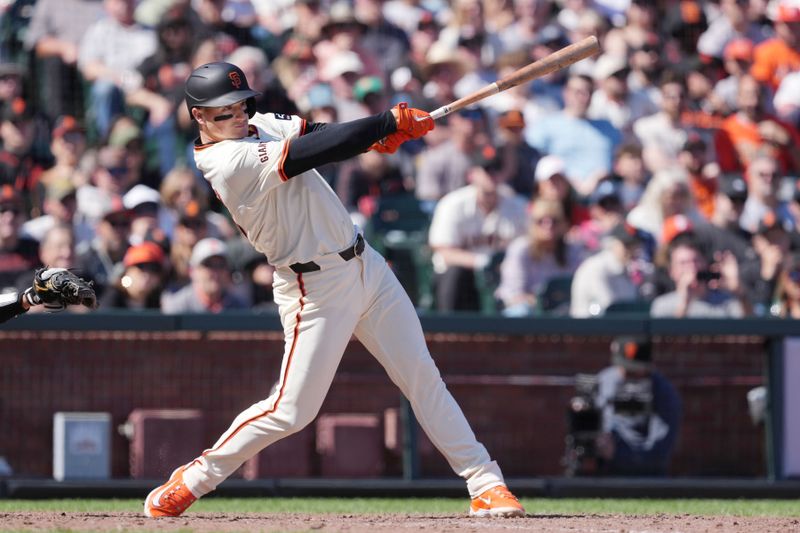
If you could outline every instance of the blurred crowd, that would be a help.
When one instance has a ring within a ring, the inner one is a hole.
[[[800,316],[800,0],[19,0],[0,7],[0,290],[28,287],[31,270],[41,264],[70,268],[95,282],[103,309],[160,309],[165,313],[210,312],[241,308],[272,309],[272,266],[249,246],[193,165],[192,145],[196,132],[183,101],[184,80],[196,66],[221,59],[238,65],[258,92],[257,111],[298,114],[313,122],[342,122],[380,112],[401,101],[431,111],[587,36],[598,36],[603,53],[447,116],[424,139],[407,143],[392,157],[368,151],[355,159],[319,169],[373,244],[389,255],[405,237],[415,270],[413,296],[419,306],[442,311],[473,310],[517,317],[550,313],[584,318],[619,311],[649,312],[654,316]],[[413,229],[425,235],[421,242],[408,238]]]

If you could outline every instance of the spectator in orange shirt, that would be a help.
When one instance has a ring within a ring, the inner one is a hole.
[[[772,91],[776,90],[784,76],[791,71],[800,70],[800,5],[783,0],[778,7],[775,17],[774,24],[776,36],[762,43],[755,48],[754,55],[754,63],[751,69],[751,74],[759,81],[768,85]]]
[[[738,111],[726,119],[717,133],[715,140],[718,161],[723,172],[744,171],[758,152],[764,152],[777,160],[783,173],[790,173],[800,171],[800,154],[795,147],[800,145],[800,133],[792,126],[783,122],[764,111],[762,87],[752,76],[745,76],[740,80],[737,100],[738,104]]]
[[[706,143],[699,134],[691,132],[678,156],[679,165],[684,169],[689,179],[689,184],[698,209],[705,219],[709,219],[713,216],[718,185],[719,166],[714,161],[709,162],[708,149]]]

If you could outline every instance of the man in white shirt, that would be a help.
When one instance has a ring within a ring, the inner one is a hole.
[[[571,289],[570,315],[575,318],[586,318],[604,315],[607,307],[614,302],[636,300],[638,296],[638,288],[634,281],[636,272],[631,268],[643,259],[643,237],[639,230],[623,222],[612,230],[604,243],[603,250],[585,260],[575,272]]]
[[[525,232],[527,225],[526,202],[509,187],[501,183],[504,162],[494,147],[488,145],[477,150],[467,175],[470,183],[444,196],[437,204],[429,232],[429,243],[433,251],[433,261],[436,280],[436,306],[439,311],[478,310],[480,301],[475,282],[475,273],[486,268],[495,254],[504,252],[510,242]]]
[[[100,137],[105,138],[109,131],[114,117],[124,111],[124,96],[141,85],[141,77],[136,69],[143,60],[155,52],[157,45],[157,38],[155,32],[136,23],[133,16],[136,0],[104,0],[103,4],[107,15],[89,27],[79,47],[78,68],[85,79],[92,83],[90,101],[90,114]]]

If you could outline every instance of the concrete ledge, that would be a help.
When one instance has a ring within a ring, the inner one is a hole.
[[[769,499],[800,499],[800,480],[778,481],[737,479],[572,478],[520,478],[508,480],[509,485],[518,496],[542,498],[641,498],[664,499],[670,498]],[[287,478],[251,480],[232,479],[225,482],[210,496],[225,497],[468,497],[464,483],[458,479],[427,479],[410,481],[394,478],[370,479],[355,479]],[[0,497],[10,499],[104,498],[144,498],[161,480],[54,481],[47,479],[0,479]]]

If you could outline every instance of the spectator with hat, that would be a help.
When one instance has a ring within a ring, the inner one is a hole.
[[[743,267],[742,274],[744,285],[748,290],[748,298],[752,304],[754,313],[758,316],[765,316],[770,314],[770,308],[777,284],[785,264],[791,256],[793,225],[785,219],[781,219],[775,211],[767,211],[762,217],[752,238],[752,245],[756,255],[756,259]]]
[[[50,157],[44,137],[47,133],[29,102],[22,98],[18,97],[5,103],[0,111],[0,183],[10,184],[25,194],[34,193],[45,168],[51,164]],[[32,206],[38,211],[39,205],[35,201]]]
[[[218,313],[226,310],[247,308],[247,302],[233,291],[232,280],[232,272],[228,257],[227,245],[222,240],[211,238],[206,238],[197,242],[192,251],[189,262],[190,284],[174,293],[165,293],[162,298],[161,305],[161,311],[168,314],[187,313]]]
[[[783,78],[788,72],[800,70],[800,5],[794,0],[777,0],[777,8],[772,15],[774,26],[775,36],[756,46],[754,53],[754,60],[751,70],[752,76],[758,81],[765,84],[773,91],[778,88]]]
[[[422,72],[425,82],[423,89],[423,94],[435,102],[436,106],[444,105],[458,99],[455,89],[459,81],[475,66],[470,64],[458,47],[442,41],[437,40],[426,49]]]
[[[159,229],[161,194],[156,190],[141,184],[136,184],[130,190],[123,195],[123,205],[131,212],[131,232],[129,236],[129,243],[136,244],[143,242],[148,234],[154,230]]]
[[[676,236],[667,246],[666,258],[669,276],[675,285],[675,290],[654,298],[649,313],[654,317],[693,318],[740,318],[746,315],[747,303],[743,285],[740,280],[739,266],[735,256],[729,251],[720,253],[718,262],[710,264],[706,260],[702,249],[692,233]]]
[[[651,266],[646,257],[645,243],[647,238],[642,232],[629,224],[622,222],[613,228],[604,240],[602,250],[583,261],[575,272],[571,289],[570,315],[574,318],[585,318],[602,316],[610,304],[621,301],[632,301],[640,299],[639,287],[647,265]]]
[[[353,99],[355,82],[366,72],[363,62],[355,52],[348,50],[333,50],[330,56],[323,60],[318,58],[319,66],[319,76],[320,80],[330,85],[333,91],[335,104],[338,118],[344,121],[357,119],[365,116],[365,109]]]
[[[76,189],[71,180],[67,178],[62,178],[57,180],[53,180],[46,186],[41,216],[29,220],[22,225],[21,232],[25,237],[41,242],[46,232],[55,225],[61,223],[67,224],[73,227],[74,237],[77,244],[90,240],[93,236],[94,231],[92,227],[84,221],[75,217],[77,208]]]
[[[378,76],[365,76],[358,79],[353,90],[353,95],[356,101],[365,107],[369,114],[373,114],[387,107],[388,102],[383,81]]]
[[[157,189],[162,177],[157,165],[153,166],[152,161],[148,161],[145,152],[145,141],[143,130],[131,116],[118,116],[113,122],[107,139],[106,146],[122,153],[125,168],[129,170],[131,182],[147,185]]]
[[[630,73],[630,68],[625,58],[605,53],[596,60],[592,75],[596,85],[596,89],[592,95],[591,101],[587,115],[591,118],[596,120],[603,119],[608,121],[625,136],[631,137],[633,122],[642,117],[650,115],[658,111],[656,104],[650,98],[647,93],[641,90],[631,90],[628,86],[627,80]]]
[[[53,181],[69,180],[76,188],[86,183],[89,179],[80,167],[81,160],[86,152],[87,146],[85,131],[74,116],[60,116],[51,131],[50,150],[55,160],[54,164],[41,175],[41,182],[45,187]]]
[[[185,217],[203,219],[207,224],[210,236],[225,239],[231,237],[239,231],[232,226],[230,219],[220,213],[209,210],[209,187],[189,168],[182,166],[178,166],[168,173],[162,181],[159,192],[161,196],[158,226],[164,230],[167,237],[172,239],[175,226],[181,218]]]
[[[506,182],[512,187],[517,194],[530,198],[533,193],[535,185],[535,169],[541,157],[538,151],[530,146],[526,141],[524,137],[525,120],[522,112],[517,109],[511,109],[503,112],[497,118],[498,151],[503,155],[504,160],[508,166]]]
[[[728,76],[718,81],[715,85],[713,94],[717,112],[726,116],[733,112],[737,109],[737,99],[738,87],[741,77],[749,73],[753,60],[754,43],[749,39],[745,38],[739,38],[729,41],[725,47],[723,55],[724,67]]]
[[[533,199],[545,199],[560,202],[570,226],[580,224],[588,218],[588,214],[579,200],[578,195],[567,178],[565,172],[565,162],[557,155],[546,155],[538,161],[534,175],[534,186]]]
[[[104,288],[112,282],[117,265],[122,261],[129,245],[129,238],[131,227],[131,212],[123,206],[122,196],[111,196],[104,199],[97,199],[96,210],[97,218],[94,224],[95,236],[91,241],[82,243],[77,249],[77,266],[82,274],[95,281],[99,297]]]
[[[700,134],[691,132],[678,155],[678,162],[681,169],[686,173],[688,180],[697,209],[704,218],[709,219],[713,216],[715,205],[715,196],[718,188],[719,166],[715,161],[711,160],[707,144]]]
[[[429,232],[429,244],[432,249],[436,291],[436,306],[439,311],[478,310],[480,301],[475,282],[475,271],[486,269],[492,262],[494,254],[503,253],[510,242],[524,233],[527,226],[526,203],[507,186],[502,183],[503,162],[496,149],[489,144],[475,150],[467,175],[469,184],[445,195],[436,206]]]
[[[4,183],[0,188],[0,292],[8,292],[8,290],[16,290],[16,282],[21,273],[28,272],[38,264],[38,242],[22,237],[19,230],[27,217],[21,193],[12,186]],[[30,284],[30,276],[28,276],[28,284]]]
[[[163,249],[157,244],[151,241],[146,241],[139,244],[132,246],[126,251],[122,263],[123,269],[112,285],[107,288],[99,302],[99,307],[103,309],[152,310],[159,310],[161,295],[166,267],[166,259]]]
[[[206,211],[197,200],[192,199],[187,203],[177,208],[177,217],[172,234],[169,252],[169,256],[171,269],[167,277],[165,285],[166,291],[175,292],[190,283],[190,260],[192,252],[197,242],[211,236],[211,226],[208,221]]]
[[[533,202],[530,210],[528,232],[510,243],[500,268],[500,283],[495,295],[504,303],[504,316],[521,316],[532,315],[537,309],[537,299],[542,290],[550,279],[561,276],[572,275],[581,263],[583,256],[581,249],[567,241],[566,236],[569,229],[569,223],[559,202],[550,200],[540,199]]]
[[[126,164],[125,155],[123,150],[106,145],[98,150],[93,161],[94,165],[90,173],[90,183],[81,186],[77,192],[77,207],[79,215],[90,222],[94,222],[103,216],[106,207],[116,197],[120,197],[136,183],[136,176]]]
[[[597,386],[594,403],[602,412],[601,433],[597,438],[596,447],[601,462],[599,474],[615,476],[663,476],[667,474],[681,425],[682,406],[678,392],[666,377],[656,369],[653,363],[652,343],[649,338],[642,336],[616,337],[611,344],[611,365],[597,374]]]

